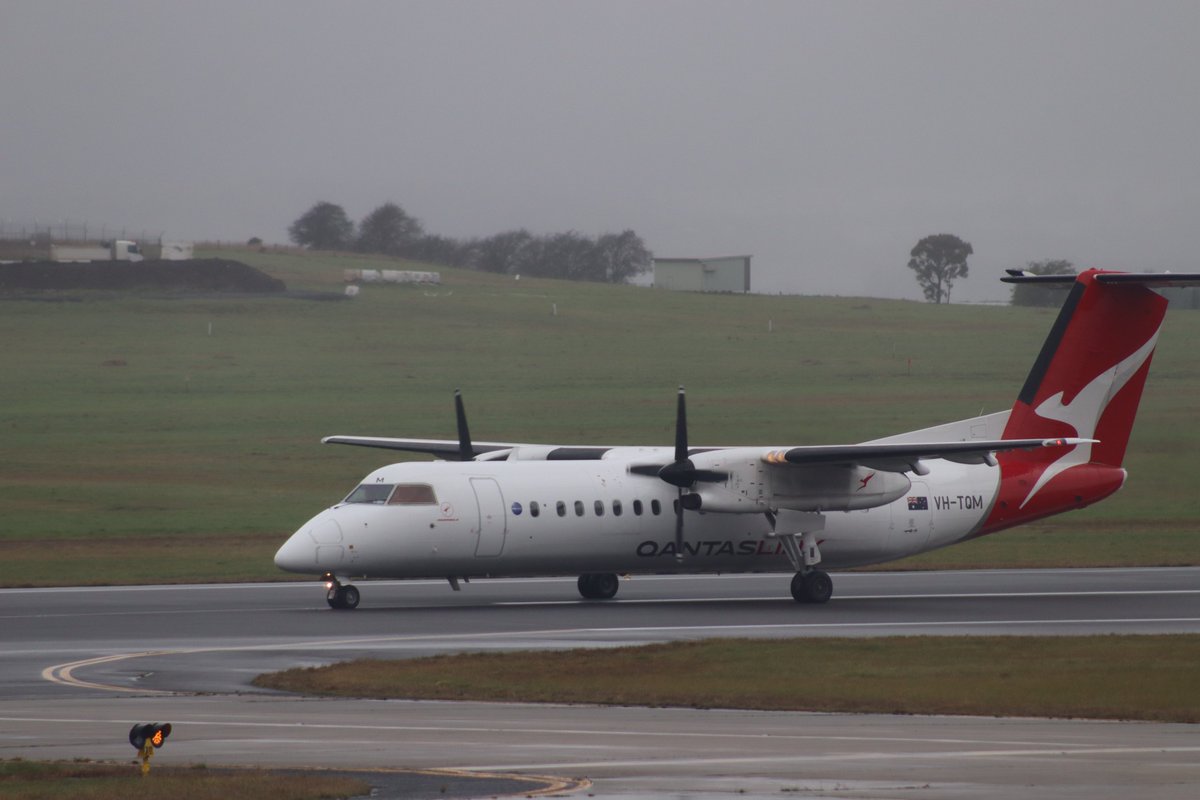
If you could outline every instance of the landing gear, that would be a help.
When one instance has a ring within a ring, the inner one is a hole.
[[[832,595],[833,587],[832,579],[826,572],[814,569],[796,573],[791,582],[791,594],[798,603],[821,604],[828,602]]]
[[[323,579],[327,588],[327,603],[331,608],[339,610],[353,610],[359,605],[360,599],[359,589],[350,584],[341,584],[333,574],[326,574]]]
[[[808,604],[823,604],[828,602],[832,595],[833,588],[831,576],[816,567],[822,560],[818,535],[825,527],[825,518],[821,513],[801,512],[784,510],[779,512],[767,512],[766,516],[772,528],[771,536],[778,536],[784,552],[796,573],[791,582],[791,593],[796,602]],[[784,531],[797,531],[793,533],[783,533],[780,528]]]
[[[610,599],[616,595],[619,587],[619,581],[617,575],[613,573],[590,573],[580,575],[577,585],[580,594],[584,599],[603,600]]]

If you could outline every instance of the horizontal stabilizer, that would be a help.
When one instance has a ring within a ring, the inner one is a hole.
[[[1200,286],[1200,273],[1173,273],[1169,272],[1157,273],[1095,272],[1094,279],[1097,283],[1108,284],[1140,285],[1152,288]],[[1074,284],[1079,276],[1073,274],[1041,275],[1022,270],[1010,269],[1008,276],[1000,278],[1002,282],[1017,284],[1067,285]]]

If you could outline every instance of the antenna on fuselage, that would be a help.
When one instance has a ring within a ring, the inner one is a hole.
[[[459,461],[473,461],[476,455],[472,445],[462,398],[460,390],[456,388],[454,396],[459,447]]]

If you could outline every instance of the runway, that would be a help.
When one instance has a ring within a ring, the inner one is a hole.
[[[907,634],[1044,634],[1190,632],[1200,631],[1200,568],[837,574],[835,599],[825,607],[799,606],[787,596],[787,576],[657,577],[624,581],[615,602],[580,602],[572,579],[478,581],[455,593],[443,582],[362,583],[363,605],[354,612],[331,612],[317,583],[207,586],[0,590],[0,758],[127,758],[132,754],[124,736],[133,721],[170,721],[177,727],[160,763],[415,767],[589,777],[596,797],[777,795],[782,792],[841,797],[1010,797],[1016,790],[1042,797],[1117,797],[1133,789],[1154,797],[1195,797],[1200,790],[1200,737],[1195,726],[1150,724],[513,705],[314,700],[258,693],[248,683],[259,672],[370,655],[401,657],[464,650],[593,647],[716,636],[869,636]]]

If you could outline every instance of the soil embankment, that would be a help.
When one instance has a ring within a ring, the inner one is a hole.
[[[287,289],[283,282],[241,262],[223,259],[196,259],[181,261],[164,261],[150,260],[138,262],[112,261],[71,263],[55,262],[19,262],[0,265],[0,292],[84,290],[146,290],[252,293],[281,293]]]

